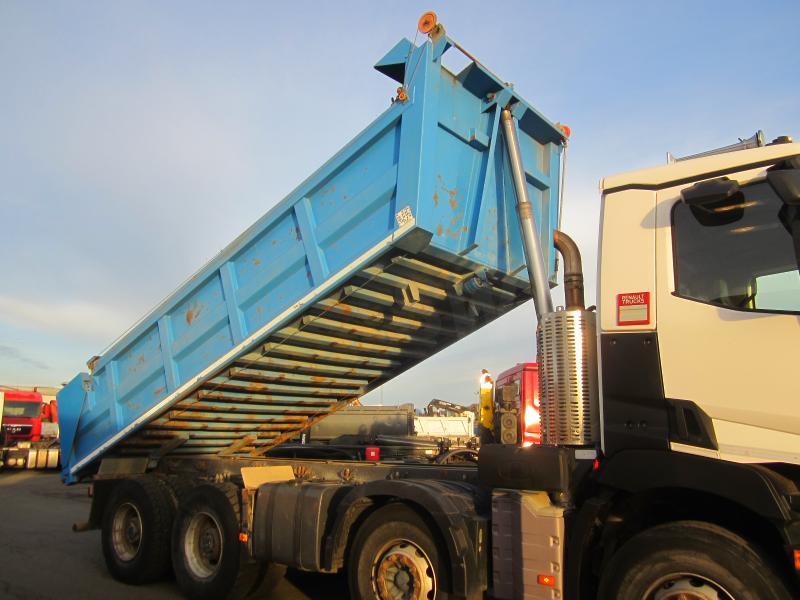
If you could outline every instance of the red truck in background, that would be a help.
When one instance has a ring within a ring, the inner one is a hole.
[[[495,383],[495,406],[503,406],[502,400],[504,395],[512,394],[518,411],[518,443],[525,447],[541,443],[540,408],[538,392],[538,367],[536,363],[527,362],[518,364],[504,371],[497,376]]]
[[[519,363],[503,372],[494,381],[486,369],[481,372],[480,383],[480,399],[477,431],[481,444],[498,443],[525,447],[541,443],[540,403],[538,382],[539,374],[537,363]]]
[[[2,411],[2,434],[5,446],[20,441],[40,441],[42,437],[42,422],[57,422],[57,410],[54,405],[55,401],[51,403],[44,401],[42,394],[36,391],[0,391]]]
[[[54,389],[33,387],[29,389],[0,389],[0,413],[2,417],[0,428],[0,465],[15,468],[57,468],[60,456],[57,403]]]

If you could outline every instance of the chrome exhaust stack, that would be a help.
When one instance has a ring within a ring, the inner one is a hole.
[[[562,446],[593,446],[599,441],[599,403],[595,312],[585,310],[582,265],[579,249],[570,237],[556,230],[553,243],[564,259],[565,271],[564,276],[566,308],[542,316],[537,327],[537,359],[539,366],[539,382],[542,440],[544,444]]]
[[[531,287],[537,318],[537,360],[538,364],[542,437],[543,444],[557,446],[594,446],[599,440],[599,406],[596,335],[596,315],[584,307],[583,273],[580,253],[574,241],[560,231],[555,232],[554,245],[564,258],[566,309],[554,311],[544,259],[529,199],[514,121],[510,109],[503,109],[501,118],[517,199],[517,208]]]
[[[599,440],[599,408],[597,366],[596,327],[595,313],[584,310],[560,310],[542,316],[537,327],[537,359],[539,367],[539,382],[542,443],[547,445],[564,446],[594,446]]]
[[[585,307],[583,297],[583,269],[577,244],[565,233],[556,230],[554,237],[555,246],[564,258],[564,296],[566,300],[566,309],[542,315],[536,330],[537,360],[539,364],[539,399],[542,422],[542,443],[555,446],[593,446],[600,438],[598,381],[597,383],[597,342],[596,315]]]

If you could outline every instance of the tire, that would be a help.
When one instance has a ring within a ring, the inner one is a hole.
[[[407,598],[411,600],[443,600],[449,580],[448,573],[444,560],[445,555],[437,545],[429,528],[416,512],[407,506],[399,503],[386,506],[374,512],[360,526],[354,539],[348,565],[348,580],[351,598],[355,600],[393,600],[397,598]],[[416,594],[410,592],[416,586],[418,590]]]
[[[598,597],[602,600],[676,600],[680,598],[734,600],[790,600],[791,596],[771,567],[761,558],[762,554],[744,539],[716,525],[695,521],[683,521],[657,526],[638,534],[625,543],[612,558],[601,579]]]
[[[170,534],[174,513],[174,505],[163,483],[155,478],[142,477],[119,482],[113,489],[103,514],[101,540],[103,553],[108,570],[115,579],[124,583],[137,585],[153,582],[166,576],[170,568]]]
[[[172,534],[172,563],[178,585],[187,597],[198,600],[243,599],[259,590],[269,566],[251,561],[245,546],[238,539],[240,528],[240,504],[238,490],[233,484],[203,484],[182,495]]]

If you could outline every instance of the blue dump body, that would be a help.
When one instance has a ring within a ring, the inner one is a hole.
[[[178,456],[259,457],[313,423],[531,298],[515,207],[516,200],[499,119],[501,109],[510,105],[516,119],[530,195],[552,280],[556,277],[552,230],[557,226],[562,132],[475,61],[456,75],[441,66],[441,56],[453,43],[445,35],[416,46],[403,39],[375,67],[407,88],[407,101],[397,101],[343,149],[130,330],[90,366],[92,372],[78,374],[59,394],[64,480],[69,484],[97,472],[102,458]]]

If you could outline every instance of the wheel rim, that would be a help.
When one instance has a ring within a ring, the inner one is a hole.
[[[650,587],[649,591],[643,596],[647,600],[734,600],[733,596],[718,583],[708,578],[689,573],[676,573],[663,578]]]
[[[184,553],[189,570],[198,578],[207,579],[216,573],[221,563],[223,554],[223,539],[222,528],[214,515],[206,512],[198,512],[191,516],[186,532],[184,542]]]
[[[134,504],[127,502],[119,505],[116,510],[112,522],[112,543],[114,551],[117,557],[124,562],[128,562],[134,559],[138,553],[141,545],[142,531],[142,525],[141,516],[137,508]]]
[[[436,596],[436,574],[430,559],[427,555],[419,546],[408,540],[395,540],[386,545],[376,556],[372,570],[374,591],[380,600],[433,600]]]

